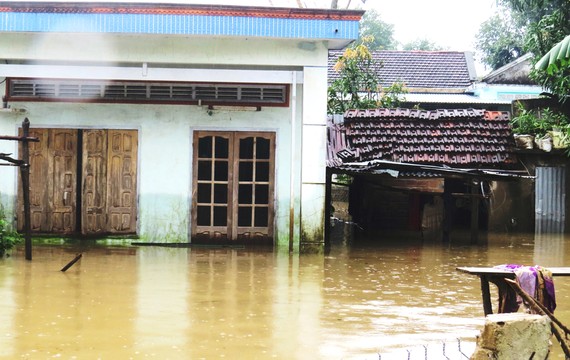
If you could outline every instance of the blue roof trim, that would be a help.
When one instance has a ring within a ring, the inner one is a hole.
[[[239,36],[281,38],[327,39],[350,40],[358,38],[359,22],[350,20],[295,19],[231,16],[180,15],[160,14],[71,14],[0,12],[0,32],[52,32],[75,33],[114,33],[180,35]]]

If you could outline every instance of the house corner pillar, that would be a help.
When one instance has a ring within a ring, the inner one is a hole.
[[[324,253],[325,238],[324,234],[325,228],[326,163],[326,122],[327,90],[327,66],[320,67],[304,67],[302,113],[302,160],[301,193],[301,224],[300,253]]]

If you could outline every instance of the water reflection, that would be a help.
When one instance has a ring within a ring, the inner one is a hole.
[[[12,290],[14,286],[14,279],[12,275],[11,259],[3,260],[5,261],[0,260],[0,356],[7,357],[14,353],[13,343],[11,339],[14,326],[12,312],[16,305],[14,298],[15,296]]]
[[[445,247],[438,243],[402,239],[376,238],[365,244],[341,242],[334,245],[326,256],[291,256],[264,251],[225,248],[209,249],[178,249],[154,247],[79,247],[68,245],[34,247],[34,261],[26,262],[21,248],[11,258],[0,260],[0,357],[7,358],[43,359],[52,357],[71,358],[236,358],[281,359],[378,358],[378,355],[459,338],[472,343],[484,320],[478,279],[456,271],[457,266],[489,266],[505,263],[538,264],[546,266],[563,266],[568,263],[564,251],[568,238],[557,236],[489,236],[486,246],[474,246],[459,241]],[[558,307],[555,314],[565,323],[570,325],[570,279],[556,279]],[[79,252],[83,251],[83,258],[65,273],[58,271]]]
[[[536,233],[534,240],[534,260],[536,264],[560,264],[556,266],[564,266],[565,262],[564,260],[565,256],[564,246],[565,238],[564,234],[558,234],[554,233],[544,234]],[[549,265],[553,267],[557,265]]]

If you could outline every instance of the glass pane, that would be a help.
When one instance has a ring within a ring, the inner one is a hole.
[[[197,199],[198,203],[211,203],[211,184],[198,184],[198,195]]]
[[[266,207],[256,207],[255,210],[255,219],[254,226],[259,227],[267,227],[268,225],[268,208]]]
[[[226,184],[215,184],[214,187],[214,203],[219,204],[227,204],[228,201],[227,186]]]
[[[203,158],[211,158],[212,156],[212,137],[210,136],[206,136],[208,137],[203,137],[199,139],[198,152],[198,157]]]
[[[223,206],[225,207],[216,206],[215,208],[214,206],[214,220],[213,225],[216,226],[226,226],[227,224],[227,207]]]
[[[269,159],[270,157],[270,140],[259,137],[257,138],[256,139],[256,158],[259,159]]]
[[[214,180],[217,181],[227,181],[228,179],[228,162],[226,161],[215,161],[214,176]]]
[[[269,163],[267,162],[257,162],[256,165],[256,172],[255,177],[256,177],[255,181],[269,181]]]
[[[239,207],[238,210],[238,226],[243,227],[247,227],[252,225],[252,208],[250,207]]]
[[[198,180],[211,180],[211,169],[212,163],[211,161],[207,161],[203,160],[205,161],[198,161],[198,175],[197,173]]]
[[[253,155],[254,139],[253,137],[248,137],[250,138],[240,139],[240,143],[239,158],[242,159],[253,159]]]
[[[267,185],[256,185],[255,188],[255,203],[258,204],[268,204],[269,198],[269,186]]]
[[[252,189],[253,191],[252,186],[254,185],[246,184],[241,184],[239,185],[238,194],[238,203],[241,204],[252,204],[252,197],[253,196]]]
[[[220,137],[216,137],[215,140],[215,157],[218,158],[222,158],[226,159],[228,158],[229,150],[229,140],[225,138]]]
[[[210,224],[210,207],[204,206],[198,206],[197,215],[197,225],[202,226],[209,226]]]
[[[253,163],[251,162],[244,162],[240,161],[239,166],[239,181],[253,181]]]

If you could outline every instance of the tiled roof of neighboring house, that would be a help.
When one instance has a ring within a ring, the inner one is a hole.
[[[495,70],[484,76],[481,80],[481,82],[489,84],[499,84],[503,85],[507,84],[512,85],[537,85],[537,83],[531,79],[529,75],[532,67],[532,54],[528,53],[509,63]]]
[[[376,70],[381,83],[385,88],[396,82],[404,82],[410,92],[462,92],[476,80],[476,74],[472,56],[470,52],[448,51],[375,51],[371,53],[378,66]],[[329,52],[328,75],[330,81],[338,78],[338,74],[333,68],[338,58],[344,52],[336,50]]]
[[[350,164],[378,160],[406,163],[432,165],[445,165],[450,167],[479,169],[484,168],[508,168],[515,164],[514,143],[509,122],[509,113],[474,109],[446,110],[419,110],[397,109],[348,110],[344,115],[344,124],[329,126],[329,166],[341,168]]]
[[[510,105],[513,101],[521,99],[533,99],[540,98],[545,89],[532,80],[529,75],[532,67],[532,54],[525,54],[519,58],[488,74],[483,77],[480,82],[474,83],[467,91],[471,93],[483,102],[491,103],[491,101],[500,102]]]

